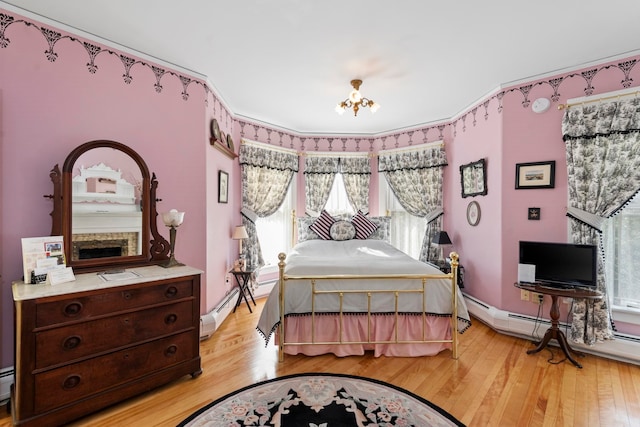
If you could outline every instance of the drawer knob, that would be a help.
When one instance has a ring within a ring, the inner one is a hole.
[[[165,351],[165,356],[169,357],[174,356],[177,352],[177,346],[175,345],[170,345]]]
[[[71,336],[67,338],[66,338],[63,343],[63,349],[66,350],[70,350],[74,349],[78,347],[82,340],[79,336]]]
[[[69,317],[73,317],[78,315],[82,310],[83,306],[80,302],[74,302],[67,304],[64,308],[64,314]]]
[[[165,324],[169,325],[170,324],[174,324],[177,320],[177,315],[173,313],[169,314],[165,317]]]
[[[64,381],[62,385],[65,390],[71,389],[79,385],[81,381],[81,377],[78,375],[69,375]]]
[[[132,296],[130,292],[124,292],[123,291],[122,296],[125,300],[129,300],[133,297]]]
[[[165,295],[167,298],[171,298],[175,297],[178,293],[178,289],[174,286],[170,286],[170,287],[166,289]]]

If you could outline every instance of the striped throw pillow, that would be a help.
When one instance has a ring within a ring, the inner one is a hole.
[[[370,220],[359,210],[358,211],[351,221],[354,224],[356,231],[355,239],[366,239],[377,230],[378,226]]]
[[[327,212],[323,209],[320,215],[308,228],[313,231],[320,236],[321,239],[326,240],[332,240],[330,232],[332,226],[336,220]]]

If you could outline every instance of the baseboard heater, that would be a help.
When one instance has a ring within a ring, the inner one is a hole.
[[[467,294],[463,294],[470,314],[496,331],[505,334],[529,340],[534,340],[533,335],[534,331],[543,336],[550,323],[548,319],[513,313],[499,309]],[[619,333],[614,333],[615,339],[593,345],[571,343],[571,347],[577,350],[620,361],[640,365],[640,341],[637,337]],[[565,330],[570,326],[565,322],[560,321],[558,326]],[[556,345],[555,339],[550,344]]]
[[[224,298],[222,302],[208,313],[201,316],[200,323],[200,340],[204,340],[210,338],[213,333],[219,328],[222,323],[231,312],[235,306],[239,292],[239,288],[236,287]]]

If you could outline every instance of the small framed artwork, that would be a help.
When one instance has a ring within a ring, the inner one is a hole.
[[[534,207],[529,207],[528,210],[528,220],[540,220],[541,210],[540,208]]]
[[[516,180],[515,189],[533,189],[554,188],[555,184],[555,161],[546,161],[544,162],[522,163],[516,165]]]
[[[218,203],[228,203],[228,190],[229,184],[228,179],[228,173],[227,173],[219,169],[218,176],[219,180],[218,185]]]
[[[477,161],[460,166],[462,197],[464,198],[479,195],[487,195],[487,189],[486,164],[485,158]]]
[[[479,223],[481,215],[481,211],[478,202],[474,201],[473,201],[468,204],[467,209],[467,219],[468,223],[472,226],[476,226]]]

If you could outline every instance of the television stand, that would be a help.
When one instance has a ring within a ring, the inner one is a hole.
[[[527,351],[527,354],[533,354],[538,352],[547,347],[551,339],[555,339],[559,344],[567,359],[580,369],[583,366],[573,358],[571,353],[581,357],[585,357],[585,354],[575,350],[570,347],[563,332],[559,329],[559,320],[560,316],[559,301],[560,297],[585,299],[594,301],[602,299],[603,295],[599,292],[595,290],[554,288],[542,282],[532,283],[522,283],[516,282],[515,287],[528,291],[550,296],[552,300],[550,311],[551,325],[547,330],[542,340],[537,344],[536,348]]]

